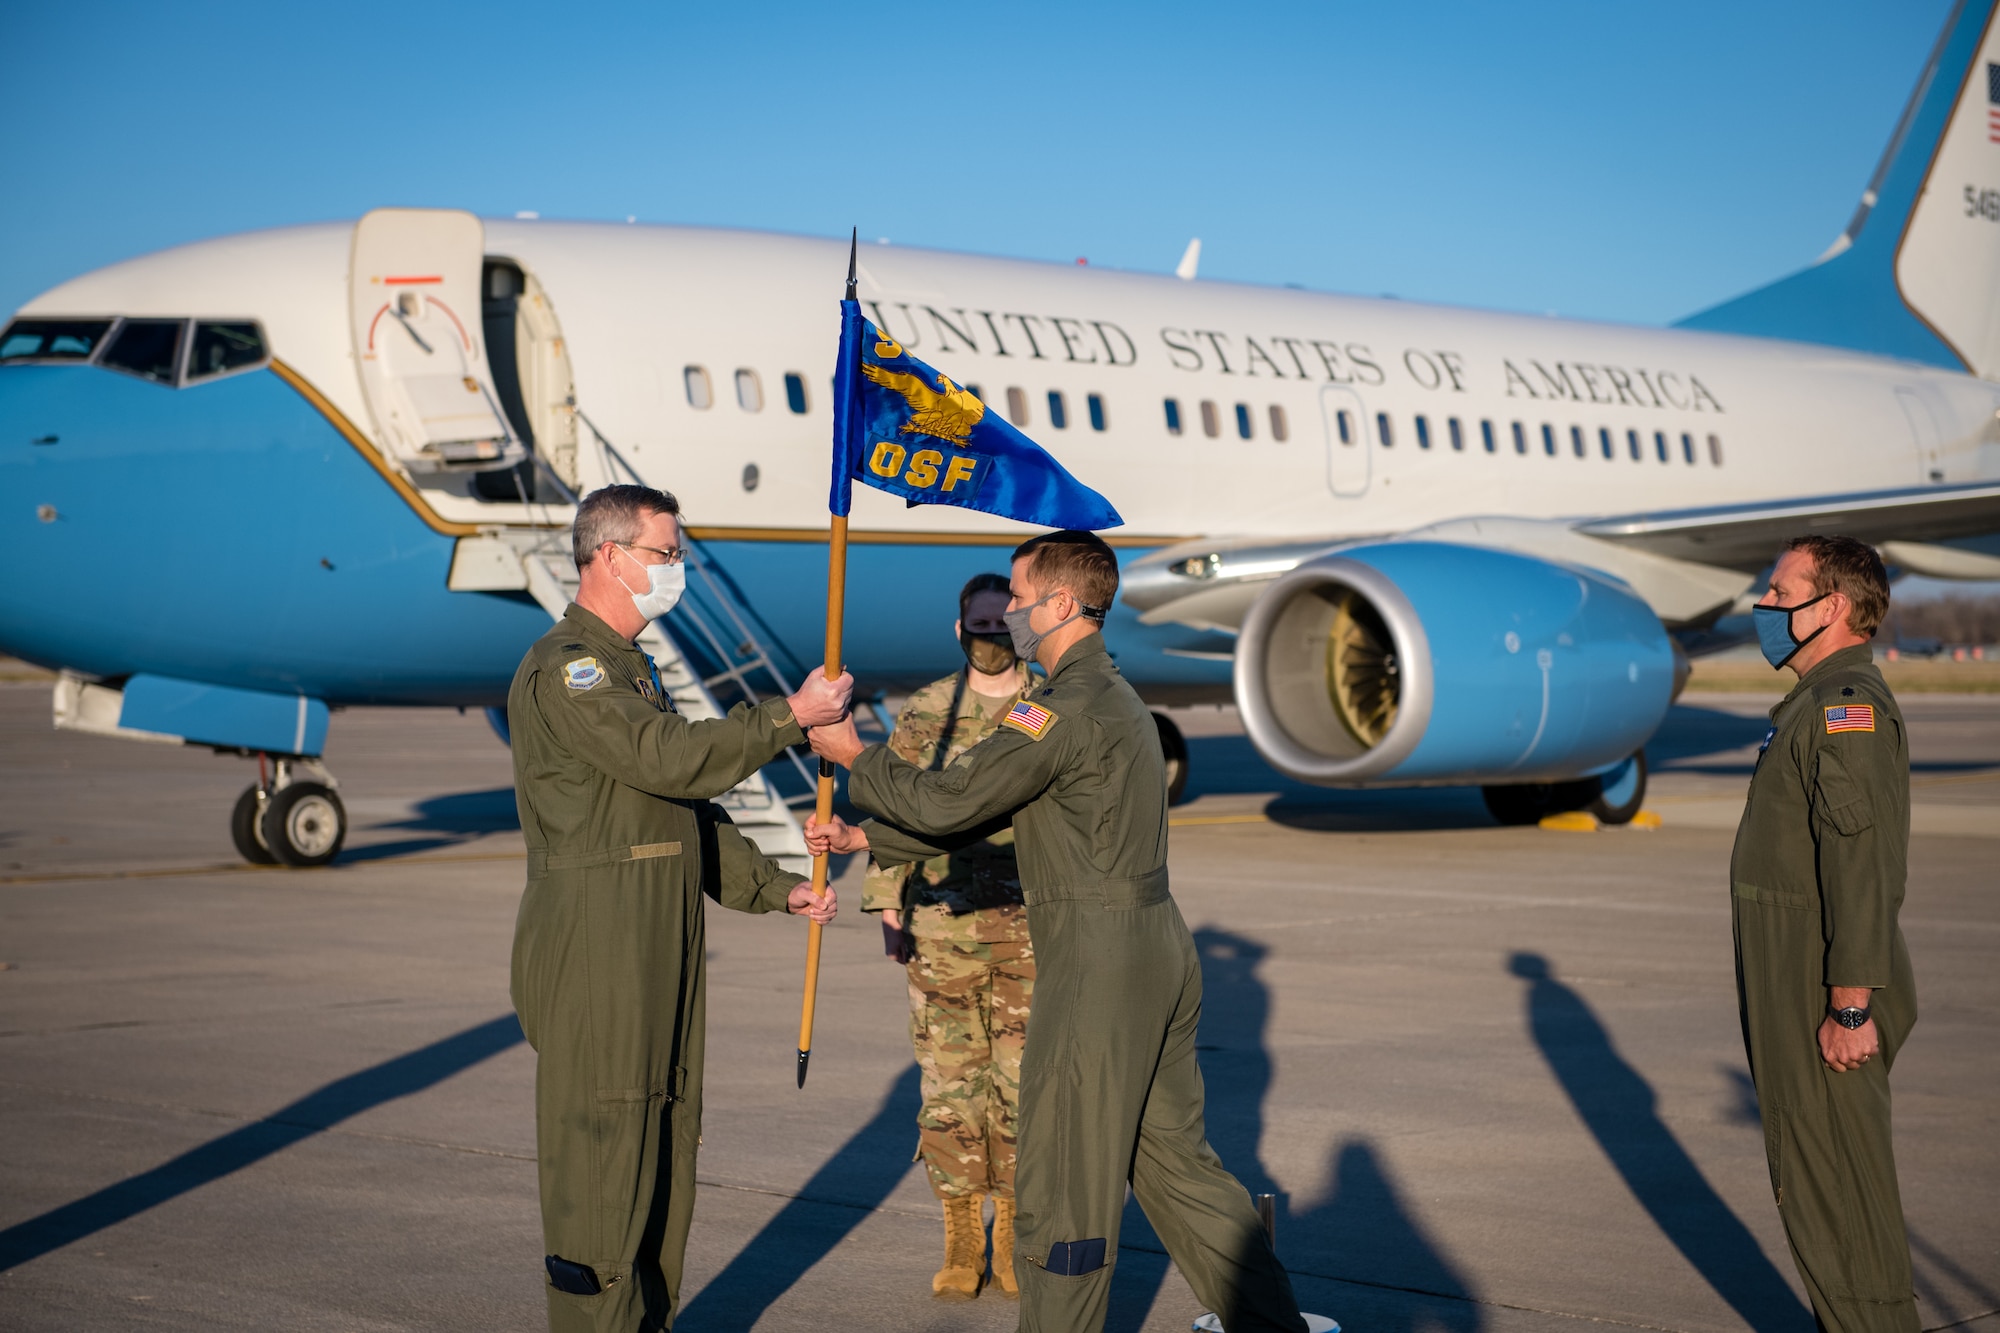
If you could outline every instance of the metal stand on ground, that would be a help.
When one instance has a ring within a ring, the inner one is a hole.
[[[1275,1234],[1275,1195],[1266,1193],[1253,1196],[1257,1211],[1272,1249],[1276,1249]],[[1339,1323],[1325,1316],[1301,1312],[1308,1333],[1341,1333]],[[1224,1326],[1216,1313],[1204,1313],[1193,1322],[1194,1333],[1224,1333]]]

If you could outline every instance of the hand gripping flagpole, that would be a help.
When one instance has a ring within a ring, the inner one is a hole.
[[[825,672],[826,679],[835,680],[841,674],[848,519],[844,513],[830,513]],[[812,1043],[823,928],[816,920],[809,924],[797,1058],[797,1086],[802,1088],[807,1076]],[[821,827],[831,823],[834,788],[834,765],[823,757],[818,762],[816,820]],[[814,895],[824,895],[829,875],[829,853],[814,856],[811,885]],[[858,227],[850,239],[850,261],[845,290],[845,301],[855,301]]]

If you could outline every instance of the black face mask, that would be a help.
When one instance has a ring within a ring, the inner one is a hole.
[[[990,634],[977,634],[961,629],[959,637],[962,649],[970,665],[976,670],[989,675],[997,675],[1013,669],[1018,661],[1011,637],[1008,633]]]

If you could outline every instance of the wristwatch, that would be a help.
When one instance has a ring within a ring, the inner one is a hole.
[[[1850,1030],[1857,1030],[1870,1020],[1870,1009],[1863,1007],[1850,1007],[1829,1010],[1831,1018],[1842,1026]]]

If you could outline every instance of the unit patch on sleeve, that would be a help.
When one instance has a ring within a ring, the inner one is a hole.
[[[603,670],[594,657],[582,657],[566,663],[563,670],[567,686],[572,691],[586,691],[596,686],[606,678]]]
[[[1015,703],[1002,720],[1003,725],[1009,726],[1027,735],[1038,742],[1056,719],[1056,715],[1049,709],[1025,700]]]
[[[1854,731],[1873,733],[1876,729],[1873,705],[1851,704],[1842,706],[1828,706],[1824,708],[1826,734]]]

